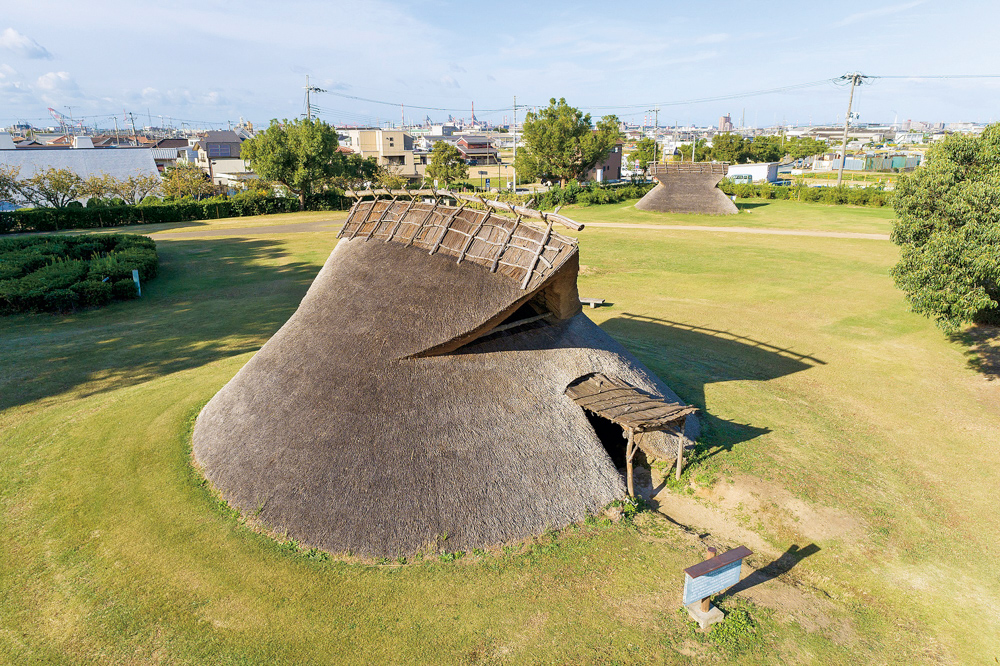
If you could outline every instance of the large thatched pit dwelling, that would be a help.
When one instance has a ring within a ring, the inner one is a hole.
[[[393,557],[427,548],[468,549],[519,539],[577,521],[625,494],[627,488],[611,457],[622,458],[630,440],[648,455],[673,460],[681,444],[685,417],[692,412],[642,364],[582,314],[577,289],[578,253],[576,239],[553,232],[551,216],[543,228],[521,218],[538,212],[509,208],[509,217],[486,210],[416,200],[379,199],[355,204],[337,245],[293,316],[203,409],[194,428],[194,454],[205,475],[232,506],[300,542],[334,552]],[[689,438],[698,424],[687,418]]]

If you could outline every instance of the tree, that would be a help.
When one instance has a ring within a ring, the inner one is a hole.
[[[891,270],[896,286],[902,290],[914,311],[935,318],[941,328],[952,332],[964,323],[1000,324],[1000,123],[986,127],[981,136],[952,135],[929,151],[927,162],[912,174],[898,179],[893,200],[897,216],[892,233],[892,241],[901,247],[900,260]]]
[[[653,163],[657,152],[655,141],[652,138],[646,137],[637,142],[636,147],[631,156],[635,162],[637,167],[642,170],[643,174],[646,174],[649,164]]]
[[[746,151],[745,160],[756,163],[780,161],[784,155],[780,136],[757,136],[750,141]]]
[[[747,157],[747,142],[741,135],[728,132],[717,134],[713,139],[711,154],[713,160],[735,164],[745,162]],[[690,148],[687,153],[690,154]]]
[[[468,167],[464,160],[460,151],[455,146],[443,141],[439,141],[434,144],[431,154],[431,161],[426,171],[427,177],[442,182],[446,186],[453,182],[468,178]]]
[[[558,178],[563,185],[569,179],[583,179],[589,170],[602,160],[621,138],[618,119],[614,116],[604,116],[593,129],[590,115],[568,105],[563,97],[557,102],[553,97],[549,106],[536,112],[528,112],[523,125],[522,137],[526,147],[519,155],[515,167],[520,178],[526,181],[539,177]]]
[[[707,147],[707,139],[697,139],[697,161],[701,162],[710,160],[711,155],[711,148]],[[682,161],[691,161],[691,144],[683,144],[677,148],[681,155]]]
[[[215,192],[215,188],[208,178],[207,174],[199,167],[192,163],[179,163],[166,169],[163,175],[161,189],[165,197],[177,199],[189,196],[197,199],[206,196],[210,196]]]
[[[43,171],[38,171],[31,178],[16,180],[13,184],[21,199],[37,207],[47,207],[62,208],[83,196],[83,179],[70,169],[51,167]]]
[[[809,137],[800,136],[785,140],[784,145],[784,153],[795,159],[800,159],[825,152],[828,147],[826,142]]]
[[[82,196],[96,197],[100,199],[115,197],[122,199],[127,205],[135,205],[142,201],[145,197],[157,191],[161,184],[161,178],[157,175],[138,173],[121,179],[103,173],[99,176],[92,176],[84,181],[82,188]]]
[[[0,204],[7,204],[13,206],[18,205],[22,200],[18,186],[19,167],[8,165],[0,164]]]
[[[241,145],[241,155],[260,178],[278,183],[299,198],[300,209],[305,209],[307,199],[313,194],[322,191],[331,180],[344,174],[346,163],[342,153],[337,153],[338,141],[335,129],[321,120],[307,119],[284,120],[280,122],[273,118],[269,127]]]

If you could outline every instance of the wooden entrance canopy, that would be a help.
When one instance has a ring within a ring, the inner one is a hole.
[[[636,436],[646,432],[674,430],[678,437],[676,478],[679,478],[683,464],[684,432],[686,417],[697,412],[697,408],[667,401],[662,397],[649,394],[621,380],[596,373],[577,380],[568,387],[565,394],[584,409],[620,425],[626,432],[628,441],[626,453],[628,492],[634,497],[633,471],[632,462],[637,445],[652,455],[659,457],[666,457],[670,454],[649,442],[636,442]]]

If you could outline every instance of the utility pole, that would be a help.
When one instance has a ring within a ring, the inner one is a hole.
[[[514,143],[513,150],[513,156],[514,164],[513,166],[514,186],[513,190],[516,195],[517,187],[516,158],[517,140],[517,117],[516,112],[517,108],[516,101],[516,95],[513,95],[513,119],[512,130]]]
[[[326,92],[326,90],[316,87],[310,85],[309,76],[306,74],[306,84],[305,89],[306,93],[307,119],[311,121],[312,117],[311,110],[312,112],[310,93],[313,92]]]
[[[846,160],[846,149],[848,138],[848,134],[849,122],[851,118],[851,112],[855,87],[863,83],[865,77],[861,74],[857,72],[845,75],[840,78],[843,80],[850,80],[851,87],[847,111],[845,118],[842,140],[841,160],[838,172],[837,184],[838,188],[842,184],[844,167]]]
[[[120,147],[120,142],[119,131],[117,121],[117,117],[113,116],[114,123],[115,127],[116,147]]]

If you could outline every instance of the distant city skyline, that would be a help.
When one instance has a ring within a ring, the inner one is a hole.
[[[257,124],[303,114],[305,77],[328,92],[313,95],[318,117],[337,125],[416,122],[468,116],[474,102],[477,118],[499,124],[512,118],[513,95],[517,96],[521,120],[526,109],[560,97],[598,117],[613,113],[626,122],[641,123],[658,104],[660,125],[715,125],[722,114],[749,126],[843,122],[848,92],[828,80],[848,72],[908,76],[1000,74],[994,6],[984,1],[845,2],[834,5],[763,7],[734,2],[700,3],[640,2],[612,10],[600,2],[532,3],[515,0],[479,13],[451,0],[375,1],[354,4],[287,2],[280,6],[253,0],[234,6],[214,0],[162,2],[106,0],[80,4],[56,0],[36,0],[30,12],[10,13],[0,23],[0,124],[54,125],[46,107],[103,128],[130,111],[140,125],[223,125],[242,117]],[[860,122],[988,122],[1000,119],[1000,79],[910,79],[877,79],[856,91],[854,108]],[[782,92],[742,96],[746,93],[776,89]]]

